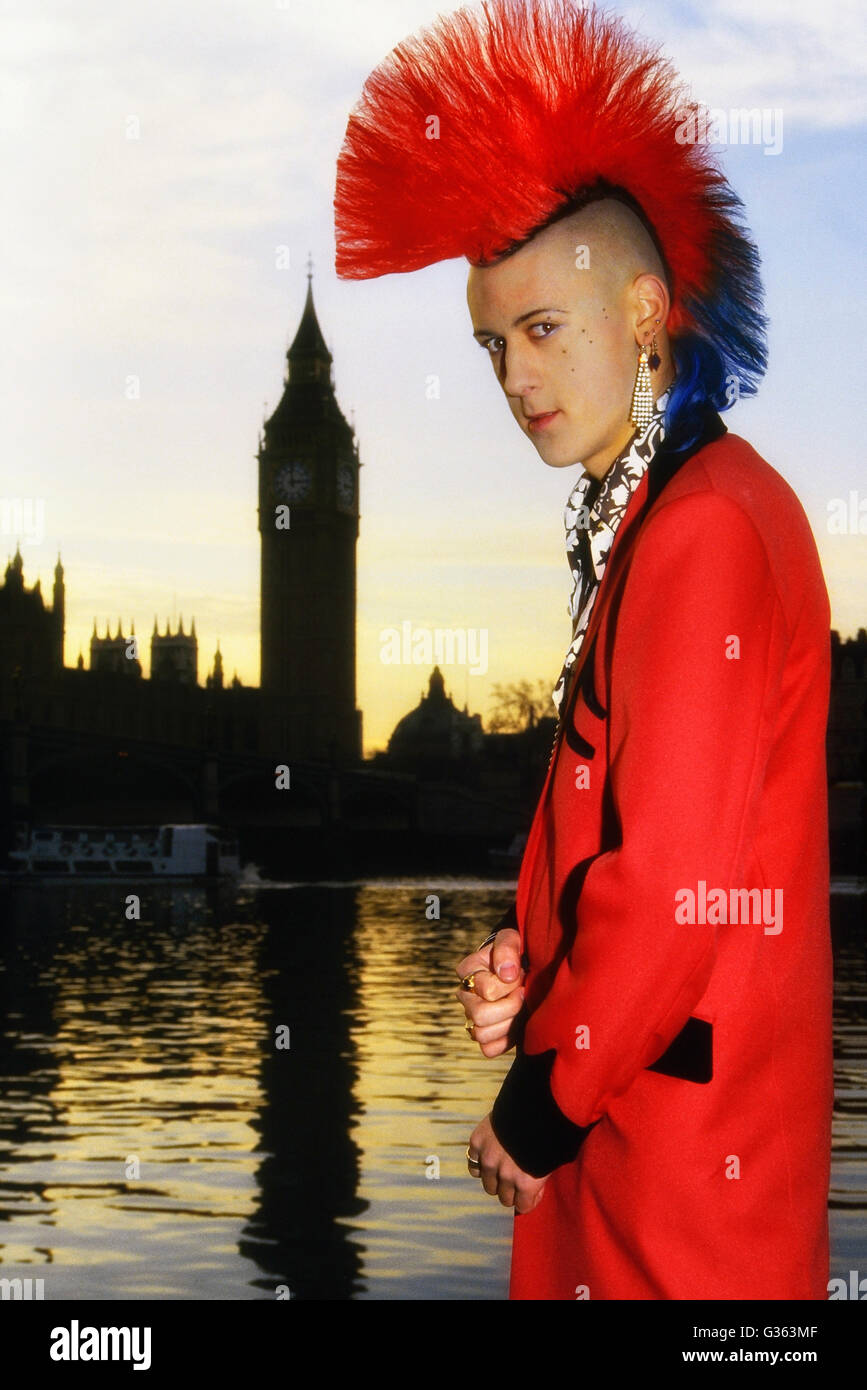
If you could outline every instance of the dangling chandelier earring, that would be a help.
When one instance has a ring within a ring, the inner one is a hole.
[[[647,346],[642,344],[639,351],[638,361],[629,419],[638,429],[643,429],[649,424],[653,416],[655,403],[651,382]],[[653,351],[657,361],[656,345],[654,336]]]

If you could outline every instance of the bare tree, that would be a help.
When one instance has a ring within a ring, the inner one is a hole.
[[[525,680],[508,684],[493,684],[491,691],[492,712],[487,722],[488,732],[516,732],[533,726],[541,718],[555,715],[550,682],[540,679],[534,685]]]

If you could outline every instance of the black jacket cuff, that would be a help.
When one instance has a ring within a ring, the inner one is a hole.
[[[519,930],[516,912],[516,905],[513,901],[485,939],[476,949],[480,951],[493,942],[499,931],[508,928]]]
[[[507,928],[518,930],[518,925],[516,907],[516,903],[514,900],[508,907],[499,920],[494,930],[497,931]]]
[[[491,1124],[498,1141],[520,1168],[537,1178],[546,1176],[556,1168],[574,1160],[584,1140],[599,1121],[585,1127],[574,1124],[561,1111],[551,1093],[550,1079],[557,1050],[531,1055],[519,1052],[501,1087],[491,1113]]]

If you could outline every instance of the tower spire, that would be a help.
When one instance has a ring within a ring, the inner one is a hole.
[[[326,343],[317,317],[312,294],[312,258],[308,256],[307,289],[304,308],[297,332],[287,353],[290,381],[316,381],[329,382],[332,357]]]

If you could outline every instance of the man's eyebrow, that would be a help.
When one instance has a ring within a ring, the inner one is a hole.
[[[532,309],[521,315],[514,320],[512,326],[517,327],[528,319],[540,314],[551,313],[568,313],[567,309],[551,306],[544,306]],[[473,337],[488,336],[492,337],[497,336],[493,330],[482,328],[474,330]]]

